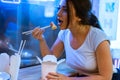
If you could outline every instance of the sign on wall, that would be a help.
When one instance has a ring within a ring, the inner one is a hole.
[[[18,4],[22,1],[20,0],[1,0],[1,2],[5,3],[9,3]]]
[[[120,22],[119,20],[120,10],[119,12],[120,8],[119,10],[120,0],[100,0],[99,11],[99,17],[100,23],[101,25],[108,37],[111,41],[113,43],[112,46],[113,48],[117,47],[116,48],[120,47],[117,43],[120,42],[120,37],[117,36],[120,35],[120,28],[118,27],[120,27],[118,23]]]

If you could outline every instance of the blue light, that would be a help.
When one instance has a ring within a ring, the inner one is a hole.
[[[51,1],[56,1],[54,0],[27,0],[30,1],[40,1],[44,2]]]
[[[54,0],[39,0],[42,1],[56,1]]]
[[[42,2],[54,2],[56,0],[26,0],[30,3],[28,4],[40,4]]]
[[[20,4],[21,2],[21,0],[1,0],[1,2],[6,3],[16,4]]]

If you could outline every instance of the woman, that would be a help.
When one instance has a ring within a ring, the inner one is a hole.
[[[57,73],[50,73],[46,76],[48,80],[111,80],[112,74],[112,59],[110,53],[110,45],[108,40],[105,34],[101,29],[98,24],[97,19],[91,12],[91,4],[89,0],[61,0],[58,13],[57,16],[58,14],[57,20],[58,18],[58,25],[60,26],[60,30],[61,29],[55,42],[51,49],[49,49],[44,38],[43,33],[45,31],[39,28],[35,28],[32,34],[33,34],[34,37],[40,41],[40,47],[42,55],[43,56],[47,55],[49,53],[54,55],[59,58],[64,49],[66,53],[66,64],[67,64],[74,69],[78,71],[79,75],[77,76],[72,77]]]

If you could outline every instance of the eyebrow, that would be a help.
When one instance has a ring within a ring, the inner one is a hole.
[[[59,5],[58,8],[66,8],[66,6],[63,6]]]
[[[66,6],[61,6],[64,8],[66,8]]]

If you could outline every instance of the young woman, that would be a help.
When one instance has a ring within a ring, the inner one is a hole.
[[[60,31],[56,40],[51,49],[49,49],[44,38],[43,33],[45,31],[39,28],[35,28],[32,34],[33,34],[34,37],[40,41],[40,47],[42,55],[43,56],[47,55],[49,53],[54,55],[57,57],[58,57],[62,54],[63,50],[65,50],[66,56],[66,64],[67,64],[72,68],[78,71],[79,75],[71,77],[70,76],[66,76],[62,74],[56,73],[50,73],[46,76],[48,80],[111,80],[112,74],[112,60],[110,52],[110,45],[106,35],[105,34],[101,29],[98,23],[97,19],[91,12],[91,5],[90,0],[61,0],[59,7],[59,10],[57,16],[58,21],[58,25],[59,25],[61,30]]]

